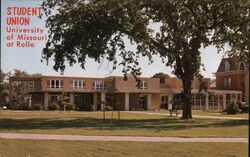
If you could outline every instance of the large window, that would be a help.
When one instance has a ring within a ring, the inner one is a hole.
[[[231,78],[224,78],[224,87],[231,87]]]
[[[225,71],[230,71],[230,65],[228,61],[227,60],[224,64],[225,68]]]
[[[106,83],[103,81],[93,81],[92,84],[92,89],[106,89]]]
[[[85,89],[86,85],[86,82],[82,80],[71,80],[70,83],[70,88],[73,89],[77,89],[82,90],[80,89]]]
[[[140,89],[147,89],[147,82],[145,81],[141,81],[140,84]]]
[[[63,80],[47,80],[47,88],[63,88]]]

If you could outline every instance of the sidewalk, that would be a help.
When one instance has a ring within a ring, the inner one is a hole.
[[[232,143],[236,142],[241,143],[246,143],[248,142],[248,138],[191,138],[171,137],[149,137],[129,136],[91,136],[71,135],[67,135],[37,134],[26,134],[6,133],[0,133],[0,139],[22,139],[43,140],[59,140],[80,141],[113,141],[134,142],[221,142]]]
[[[195,118],[199,118],[214,119],[220,119],[235,120],[248,120],[248,118],[231,117],[227,117],[211,116],[203,116],[193,115],[191,116]],[[132,113],[140,114],[155,115],[170,116],[170,114],[164,113],[155,113],[149,112],[133,111],[125,111],[123,112]],[[183,115],[181,114],[177,115],[180,117]]]

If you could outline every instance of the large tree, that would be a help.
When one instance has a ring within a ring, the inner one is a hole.
[[[222,1],[208,0],[201,1],[193,0],[168,0],[164,1],[160,0],[151,1],[145,0],[125,0],[121,1],[115,0],[48,0],[43,3],[44,14],[48,17],[46,23],[49,30],[49,39],[43,51],[43,58],[48,61],[52,57],[54,57],[54,69],[64,71],[66,60],[71,65],[77,62],[81,63],[83,69],[87,57],[92,58],[99,62],[104,57],[113,63],[115,69],[117,65],[122,65],[125,78],[129,72],[136,77],[141,74],[138,59],[140,55],[147,56],[152,62],[152,55],[159,54],[167,66],[171,66],[175,75],[182,80],[183,84],[183,115],[182,119],[187,119],[192,118],[191,107],[191,84],[193,79],[199,74],[201,63],[200,51],[202,47],[213,45],[217,47],[220,52],[226,44],[230,46],[228,54],[236,54],[242,58],[248,59],[249,55],[248,36],[249,38],[249,20],[248,15],[249,1],[243,1],[221,0]],[[125,39],[129,39],[130,43],[136,45],[136,50],[132,51],[126,48]],[[118,63],[116,57],[118,55],[122,57],[122,61]]]

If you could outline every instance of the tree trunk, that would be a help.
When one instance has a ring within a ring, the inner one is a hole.
[[[182,101],[183,110],[182,119],[192,119],[191,102],[191,94],[192,84],[192,80],[190,79],[184,79],[186,78],[182,79],[183,85]]]

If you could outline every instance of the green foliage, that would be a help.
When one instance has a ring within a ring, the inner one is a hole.
[[[70,101],[68,95],[65,93],[62,94],[62,95],[56,104],[57,104],[60,110],[65,110],[70,111],[71,110],[75,110],[75,107],[77,107],[73,104],[68,101]]]
[[[199,85],[199,92],[207,92],[208,88],[208,83],[202,79],[205,78],[200,74],[197,76],[200,84]]]
[[[49,104],[48,109],[49,110],[53,111],[58,110],[59,110],[59,106],[56,102],[52,102],[54,103]]]
[[[71,103],[65,103],[65,110],[70,111],[75,109],[75,105]]]
[[[228,105],[226,109],[227,114],[236,114],[240,112],[239,106],[238,103],[232,102],[229,104]]]
[[[42,108],[40,104],[34,104],[33,106],[33,110],[41,110]]]

